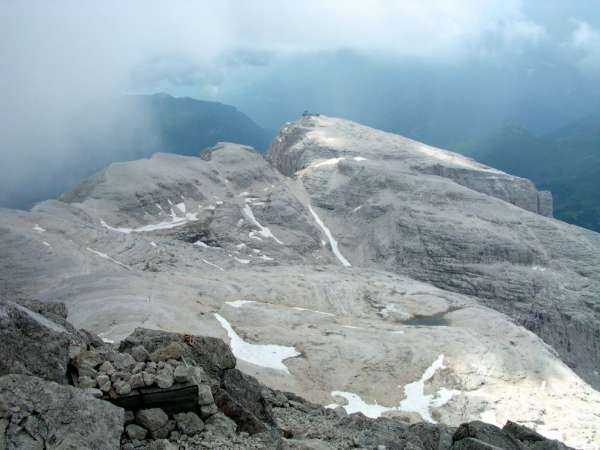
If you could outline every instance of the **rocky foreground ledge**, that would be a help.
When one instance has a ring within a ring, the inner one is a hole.
[[[359,413],[348,415],[343,408],[329,409],[309,402],[294,394],[271,389],[236,368],[236,361],[228,346],[222,340],[139,328],[117,346],[103,341],[85,330],[77,330],[66,320],[67,312],[64,305],[26,300],[0,302],[0,450],[27,449],[256,449],[347,449],[478,450],[493,449],[522,450],[569,449],[559,441],[547,439],[527,428],[509,421],[502,429],[479,421],[466,423],[456,428],[426,423],[408,424],[397,417],[367,418]]]

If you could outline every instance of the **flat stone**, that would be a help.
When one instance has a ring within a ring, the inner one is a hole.
[[[123,372],[119,371],[120,372],[116,372],[111,376],[111,380],[113,383],[121,381],[129,381],[132,375],[127,372]]]

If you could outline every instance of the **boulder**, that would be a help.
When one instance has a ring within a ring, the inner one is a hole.
[[[146,386],[144,381],[143,374],[141,373],[136,373],[131,376],[129,383],[130,384],[132,389],[138,389]]]
[[[529,428],[511,421],[507,421],[502,430],[509,434],[515,438],[525,443],[532,443],[540,441],[545,441],[546,438],[533,430]]]
[[[204,428],[204,424],[198,415],[192,412],[184,413],[175,414],[174,417],[177,425],[177,429],[183,434],[188,436],[192,436],[197,434],[201,432]]]
[[[88,388],[95,388],[97,384],[95,378],[92,378],[85,376],[78,378],[78,386],[83,389]]]
[[[114,359],[113,364],[116,370],[124,371],[128,371],[132,369],[136,365],[136,361],[130,354],[126,353],[117,353]]]
[[[451,450],[505,450],[503,447],[499,447],[489,444],[478,439],[472,438],[466,438],[456,442],[452,445]]]
[[[117,395],[127,395],[131,393],[132,389],[132,387],[130,383],[126,381],[115,381],[117,382],[113,383],[113,388]]]
[[[146,371],[144,371],[143,373],[142,371],[142,376],[144,383],[145,386],[148,387],[152,386],[155,382],[155,375]]]
[[[88,449],[99,450],[119,448],[121,435],[123,431],[124,410],[107,402],[91,397],[81,390],[70,386],[65,386],[35,377],[17,374],[0,377],[0,397],[6,406],[6,410],[0,413],[0,422],[4,422],[4,432],[0,434],[0,444],[3,438],[8,449],[24,448],[57,449]]]
[[[336,448],[319,439],[283,439],[278,450],[332,450]]]
[[[68,384],[67,373],[67,368],[69,361],[69,348],[71,341],[81,339],[62,325],[54,322],[46,317],[23,306],[12,302],[0,302],[0,375],[15,373],[37,376],[63,384]]]

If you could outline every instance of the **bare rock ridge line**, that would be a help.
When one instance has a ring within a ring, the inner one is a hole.
[[[570,449],[559,441],[548,439],[532,430],[509,421],[503,428],[477,421],[462,424],[457,428],[436,424],[409,424],[397,418],[368,418],[359,412],[348,414],[342,407],[326,408],[312,403],[295,394],[272,389],[236,368],[236,359],[224,342],[214,338],[138,328],[117,347],[84,330],[78,330],[65,320],[66,310],[63,304],[3,300],[0,304],[1,337],[12,342],[31,342],[35,336],[47,336],[53,332],[64,338],[61,354],[56,352],[57,339],[43,339],[21,356],[15,346],[2,348],[2,356],[17,357],[22,361],[19,366],[0,366],[0,445],[5,450],[39,449],[162,449],[167,450],[218,449],[327,449],[372,448],[429,450],[490,449]],[[55,381],[39,375],[49,373]],[[433,368],[423,378],[433,376]]]
[[[455,154],[344,120],[309,116],[284,126],[265,157],[246,146],[223,142],[195,157],[157,153],[149,159],[113,164],[59,199],[40,203],[29,211],[0,210],[0,296],[7,298],[37,298],[41,302],[30,310],[40,315],[54,301],[68,305],[70,323],[95,333],[127,354],[135,329],[154,329],[157,336],[204,336],[228,342],[236,370],[228,379],[250,376],[309,411],[329,404],[341,415],[359,411],[379,433],[387,426],[437,430],[438,423],[453,428],[475,420],[502,427],[508,420],[519,422],[545,438],[558,439],[574,447],[593,450],[600,439],[600,373],[600,235],[547,217],[550,198],[528,182]],[[125,395],[142,388],[149,398],[162,397],[152,359],[127,375],[110,376],[102,364],[83,369],[83,384]],[[65,384],[60,374],[73,362],[62,329],[47,327],[5,348],[35,349],[38,338],[57,343],[46,378]],[[154,418],[159,435],[178,421],[165,405],[166,417],[157,412],[130,423],[131,437],[152,436]],[[160,366],[160,385],[185,379],[186,354]],[[282,409],[292,420],[280,428],[308,440],[297,421],[310,420]],[[20,311],[16,327],[33,333],[39,317]],[[144,338],[143,348],[151,354],[172,342]],[[332,431],[327,444],[344,448],[354,444]],[[6,367],[22,367],[25,363],[21,354],[6,354]],[[181,401],[203,388],[181,382]],[[181,428],[201,426],[197,419],[182,411]],[[54,311],[55,322],[76,336],[66,323],[66,311]],[[27,376],[44,376],[45,358],[39,358],[40,370],[29,364]],[[225,384],[224,370],[212,368],[210,376]],[[214,398],[228,418],[230,400]],[[485,441],[476,429],[460,439]],[[216,357],[198,354],[194,360],[202,366]],[[364,417],[342,419],[360,428]],[[15,308],[0,314],[0,321],[17,314]],[[301,395],[315,407],[306,407],[292,396]],[[339,425],[326,419],[323,426],[333,430]]]

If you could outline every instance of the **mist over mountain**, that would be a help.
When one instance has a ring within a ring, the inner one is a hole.
[[[271,133],[262,128],[234,107],[216,102],[201,101],[189,98],[176,98],[166,94],[110,97],[92,101],[77,110],[66,122],[66,130],[60,137],[41,135],[42,139],[29,143],[21,142],[25,149],[31,149],[37,156],[24,167],[11,160],[11,155],[2,155],[8,162],[0,170],[3,175],[0,182],[0,207],[27,208],[37,201],[58,197],[61,193],[74,187],[82,178],[90,175],[111,163],[149,157],[156,152],[165,152],[186,155],[196,155],[203,149],[224,141],[246,144],[265,151],[269,143]],[[37,145],[46,150],[38,154]]]
[[[539,188],[550,190],[554,196],[555,214],[558,219],[600,232],[600,201],[598,197],[600,190],[600,119],[597,114],[574,122],[555,131],[537,136],[521,126],[511,125],[480,140],[464,144],[460,150],[481,161],[513,174],[529,178],[534,181]]]

